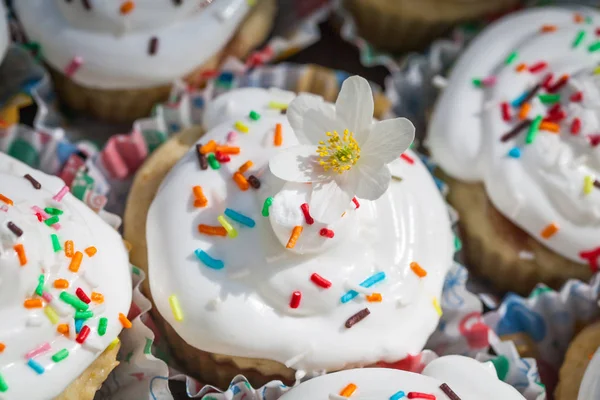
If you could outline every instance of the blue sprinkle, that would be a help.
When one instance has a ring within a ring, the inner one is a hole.
[[[201,97],[195,97],[193,100],[193,106],[197,108],[202,108],[204,105],[204,99]]]
[[[230,83],[232,82],[234,78],[234,74],[232,72],[224,71],[226,72],[222,72],[218,79],[221,82]]]
[[[520,158],[521,156],[521,152],[520,148],[516,147],[514,147],[508,152],[508,156],[509,156],[513,158]]]
[[[172,132],[179,132],[181,130],[179,125],[175,123],[171,123],[170,125],[169,123],[169,131]]]
[[[210,257],[207,253],[200,249],[196,249],[195,254],[200,261],[210,268],[219,270],[220,269],[224,268],[224,264],[223,261]]]
[[[388,399],[391,400],[398,400],[402,398],[403,397],[405,397],[405,393],[403,391],[399,391],[393,395]]]
[[[79,333],[81,330],[83,326],[85,320],[83,319],[75,319],[75,327],[76,333]]]
[[[249,227],[252,228],[255,226],[255,221],[251,218],[244,215],[229,208],[227,208],[224,212],[225,215],[231,219],[241,224]]]
[[[232,389],[232,392],[234,396],[242,391],[241,390],[238,386],[234,386],[230,389]]]
[[[29,359],[27,363],[36,373],[40,375],[44,373],[45,371],[44,367],[33,359]]]
[[[368,278],[359,285],[362,287],[368,288],[381,281],[385,279],[385,272],[382,271],[375,274]],[[358,296],[359,293],[353,290],[350,290],[340,298],[342,303],[346,303]]]
[[[517,98],[511,102],[512,107],[520,107],[524,100],[525,100],[529,93],[526,91]]]

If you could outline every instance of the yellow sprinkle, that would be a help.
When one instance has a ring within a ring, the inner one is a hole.
[[[600,66],[596,67],[593,71],[593,74],[596,75],[596,74],[600,74]]]
[[[234,125],[235,129],[243,133],[248,133],[249,129],[247,125],[246,125],[240,121],[237,121]]]
[[[434,297],[432,302],[435,309],[438,315],[439,316],[441,317],[443,313],[441,307],[437,298],[438,297]]]
[[[169,296],[169,302],[174,316],[176,321],[182,321],[183,319],[183,315],[178,298],[174,295]]]
[[[288,108],[288,104],[283,103],[279,102],[271,101],[270,103],[269,101],[268,107],[272,109],[282,110],[286,110]]]
[[[229,222],[225,219],[223,215],[219,215],[217,219],[219,223],[223,226],[227,232],[229,237],[233,238],[237,237],[237,232]]]
[[[589,175],[584,177],[584,189],[583,187],[584,194],[588,195],[593,191],[593,187],[594,179],[590,176]]]
[[[44,312],[52,324],[57,324],[59,320],[59,317],[55,311],[52,307],[48,305],[44,308]]]
[[[111,350],[115,348],[120,342],[119,338],[115,338],[109,345],[107,348],[107,350]]]

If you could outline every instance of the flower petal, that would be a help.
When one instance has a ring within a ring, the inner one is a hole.
[[[345,181],[341,183],[342,188],[345,192],[350,193],[359,198],[367,200],[376,200],[383,195],[388,188],[391,180],[391,174],[389,169],[386,165],[379,163],[362,163],[355,166],[347,173],[348,177]]]
[[[291,182],[299,182],[303,183],[310,182],[319,182],[327,179],[331,179],[330,175],[325,172],[319,163],[316,151],[316,146],[295,146],[278,152],[269,162],[269,167],[272,173],[279,178]]]
[[[363,78],[358,76],[354,76],[347,79],[343,82],[342,87],[336,102],[336,115],[338,119],[343,121],[347,124],[346,128],[353,132],[356,140],[361,144],[362,142],[359,138],[372,124],[374,109],[373,95],[369,83]]]
[[[308,144],[317,145],[319,141],[326,139],[326,132],[335,130],[336,117],[334,107],[324,101],[322,97],[310,94],[300,94],[291,102],[287,110],[287,117],[298,139],[301,144]]]
[[[361,156],[360,163],[364,162],[369,163],[369,158],[375,158],[382,164],[387,164],[397,159],[410,145],[414,139],[415,133],[415,127],[407,118],[397,118],[396,119],[386,120],[375,123],[367,139],[361,147]]]
[[[311,216],[318,221],[326,224],[330,224],[340,219],[342,215],[349,207],[352,195],[342,189],[336,179],[330,179],[330,180],[313,184],[313,190],[310,204]]]

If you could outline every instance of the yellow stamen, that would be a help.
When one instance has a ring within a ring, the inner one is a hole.
[[[326,132],[328,142],[320,141],[317,149],[317,153],[320,157],[319,162],[325,171],[332,170],[340,174],[351,169],[356,163],[360,157],[360,148],[353,136],[353,133],[345,129],[341,138],[337,131],[330,132]]]

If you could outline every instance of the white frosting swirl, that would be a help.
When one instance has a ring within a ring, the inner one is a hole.
[[[15,1],[15,10],[30,40],[39,42],[44,59],[58,71],[64,71],[75,57],[80,57],[83,63],[70,78],[85,86],[107,89],[124,89],[149,87],[167,84],[186,75],[201,65],[225,46],[251,7],[245,0],[219,0],[205,7],[207,0],[178,1],[170,0],[145,0],[135,2],[133,10],[126,14],[121,13],[122,0],[88,0],[84,1],[46,0]],[[155,54],[148,53],[152,37],[158,40]]]
[[[574,262],[587,263],[580,253],[599,247],[600,223],[600,190],[591,185],[600,173],[600,147],[594,144],[595,137],[600,131],[600,79],[594,71],[600,60],[600,51],[590,50],[599,39],[594,24],[577,22],[573,10],[557,8],[539,8],[518,13],[500,20],[485,31],[471,44],[454,67],[446,87],[438,102],[430,124],[428,143],[435,159],[447,173],[460,180],[484,182],[490,200],[501,213],[552,250]],[[519,123],[519,105],[510,108],[511,121],[505,121],[501,108],[503,102],[510,104],[543,80],[550,71],[553,75],[552,86],[566,73],[569,77],[567,84],[555,92],[540,89],[530,102],[529,118],[548,117],[554,104],[545,104],[537,95],[558,94],[564,118],[539,130],[532,143],[525,143],[528,127],[507,141],[500,138]],[[495,84],[478,88],[472,83],[473,78],[495,77]],[[549,236],[542,233],[552,223],[558,227],[557,233]],[[571,130],[576,119],[582,126],[574,135]],[[520,157],[513,157],[508,154],[514,148],[520,149]],[[512,52],[517,56],[509,65],[505,61]],[[526,66],[525,71],[517,72],[517,66],[522,63]],[[590,11],[586,16],[597,17],[598,12]],[[579,96],[580,91],[583,100],[572,100],[572,96]],[[558,126],[559,133],[552,132]],[[573,44],[582,36],[578,44]]]
[[[325,399],[334,400],[340,400],[348,398],[339,395],[348,385],[353,383],[357,388],[350,397],[353,400],[402,400],[408,398],[409,393],[414,392],[432,395],[439,400],[452,399],[439,387],[444,383],[462,400],[521,400],[525,399],[516,389],[498,379],[494,366],[490,363],[481,363],[473,359],[461,356],[446,356],[433,361],[419,374],[391,369],[367,368],[342,371],[312,379],[294,388],[282,396],[281,400]],[[400,392],[405,392],[403,397]]]
[[[6,11],[2,2],[0,2],[0,64],[7,50],[10,40],[10,34],[8,26],[7,21]]]
[[[600,349],[595,352],[595,353],[587,368],[581,383],[579,390],[578,396],[578,400],[584,400],[600,398]]]
[[[0,384],[0,398],[4,400],[15,399],[46,399],[56,397],[94,361],[120,333],[122,326],[119,320],[119,313],[127,314],[131,301],[131,281],[128,257],[120,235],[84,204],[68,193],[59,203],[51,199],[65,186],[61,180],[30,168],[0,152],[0,193],[14,202],[11,206],[0,200],[0,322],[0,342],[3,346],[0,356],[0,376],[7,388]],[[104,295],[104,302],[93,301],[88,305],[94,316],[83,322],[92,330],[83,344],[77,343],[74,321],[75,308],[59,299],[63,291],[74,295],[79,287],[90,297],[95,292]],[[64,211],[59,217],[60,229],[55,229],[38,220],[32,209],[35,205],[40,208],[51,207]],[[67,240],[73,240],[74,250],[83,252],[82,264],[76,273],[69,269],[71,259],[66,257],[64,247]],[[40,375],[28,365],[26,354],[46,343],[49,348],[32,359],[46,370]],[[25,299],[42,300],[43,308],[24,308]],[[27,261],[23,266],[13,246],[23,245]],[[68,350],[68,358],[55,363],[51,357],[62,349]],[[98,335],[99,318],[108,318],[106,333],[102,336]],[[43,298],[35,294],[40,275],[44,277]],[[69,285],[68,289],[56,289],[53,283],[58,279],[65,279]],[[59,324],[70,325],[68,337],[63,335],[56,330]],[[25,178],[28,173],[42,185],[39,191]],[[20,238],[7,226],[10,221],[22,231]],[[61,250],[54,250],[51,234],[57,235]],[[98,251],[91,257],[83,251],[91,245]],[[58,321],[51,322],[48,306],[55,311]]]
[[[402,177],[402,181],[393,181],[387,193],[375,202],[358,199],[360,207],[349,205],[343,226],[329,226],[336,233],[333,239],[325,239],[307,224],[295,246],[312,248],[305,254],[289,251],[282,244],[281,236],[289,240],[291,224],[301,221],[300,205],[309,194],[302,184],[286,184],[269,173],[268,160],[281,149],[298,144],[285,116],[268,107],[271,101],[282,101],[268,90],[242,89],[219,98],[207,111],[213,123],[227,121],[212,128],[200,141],[205,144],[212,140],[223,144],[237,119],[249,127],[248,134],[238,133],[233,146],[240,146],[241,152],[217,170],[199,170],[195,148],[186,154],[163,181],[148,213],[147,230],[150,287],[157,309],[187,343],[205,351],[228,355],[275,360],[295,369],[309,371],[338,369],[348,365],[368,365],[380,361],[396,361],[421,350],[439,318],[432,301],[440,295],[445,275],[452,262],[453,242],[446,206],[426,168],[412,152],[413,165],[401,159],[391,164],[392,175]],[[198,223],[219,226],[217,219],[227,207],[253,219],[257,225],[252,229],[229,220],[239,233],[235,239],[198,234]],[[245,175],[254,174],[260,178],[262,187],[242,192],[232,180],[232,174],[249,159],[255,164]],[[197,248],[224,262],[223,270],[210,269],[193,255]],[[209,203],[205,208],[193,208],[192,188],[200,184]],[[368,306],[370,315],[349,329],[344,326],[349,317]],[[172,295],[179,300],[183,318],[177,321],[168,302]],[[368,289],[359,288],[359,284],[375,274],[386,277]],[[267,218],[262,215],[263,202],[269,197],[275,198],[270,210],[278,216]],[[283,146],[273,147],[274,128],[278,122],[282,127]],[[323,288],[310,281],[314,272],[332,283],[330,288]],[[428,274],[420,279],[408,266],[417,261]],[[302,292],[299,308],[290,308],[290,300],[294,291]],[[384,301],[368,303],[365,294],[380,292]],[[343,304],[341,298],[353,288],[362,293]],[[262,115],[257,122],[247,117],[250,108]],[[332,241],[331,246],[319,247],[325,241]]]

